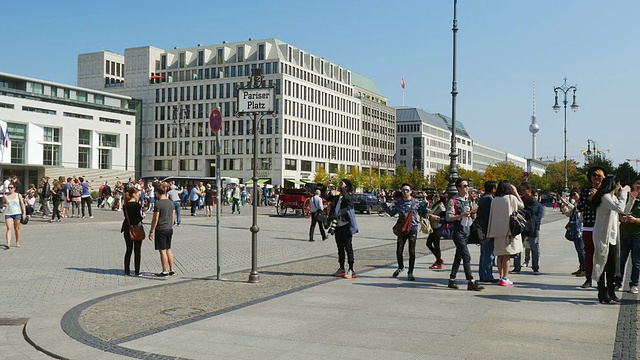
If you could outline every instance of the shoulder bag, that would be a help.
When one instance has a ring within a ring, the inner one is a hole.
[[[525,211],[517,209],[517,204],[514,206],[515,210],[511,213],[509,221],[509,226],[510,234],[514,237],[521,234],[524,230],[526,226],[527,222],[525,215]]]
[[[565,227],[566,231],[565,234],[565,238],[569,241],[576,241],[582,239],[582,233],[580,220],[578,214],[577,209],[574,207],[569,220]]]
[[[129,235],[129,239],[133,241],[143,241],[146,237],[146,235],[142,223],[137,224],[135,225],[131,225],[131,224],[128,217],[128,210],[126,204],[125,204],[124,208],[125,216],[129,225],[128,227]]]
[[[410,233],[412,224],[413,210],[414,201],[412,199],[411,205],[411,209],[408,213],[404,214],[400,214],[396,223],[392,228],[394,235],[399,236],[405,235]]]

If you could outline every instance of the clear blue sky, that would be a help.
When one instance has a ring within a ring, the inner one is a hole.
[[[69,84],[76,84],[77,54],[105,50],[123,54],[125,48],[150,45],[162,48],[180,47],[274,37],[371,78],[393,106],[402,105],[401,77],[406,80],[405,105],[451,115],[453,0],[363,1],[359,0],[291,1],[274,0],[268,1],[113,1],[104,2],[54,1],[9,1],[4,4],[0,31],[3,35],[0,71]],[[476,141],[522,156],[531,157],[531,135],[528,131],[532,109],[532,86],[537,81],[538,157],[563,158],[563,115],[552,111],[554,86],[560,86],[566,76],[570,85],[578,84],[577,100],[581,108],[567,117],[569,158],[582,161],[581,150],[587,149],[587,139],[592,139],[616,165],[628,158],[639,159],[636,106],[640,75],[640,30],[636,24],[640,9],[640,1],[634,0],[521,0],[459,0],[458,5],[458,86],[457,117]]]

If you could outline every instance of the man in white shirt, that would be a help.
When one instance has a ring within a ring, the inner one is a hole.
[[[318,215],[322,214],[324,207],[322,198],[320,197],[321,191],[316,189],[315,195],[311,199],[311,206],[310,210],[311,218],[311,224],[309,234],[309,241],[312,242],[315,240],[313,238],[315,230],[316,224],[318,222],[323,242],[327,237],[325,233],[324,225],[322,221],[318,221]]]

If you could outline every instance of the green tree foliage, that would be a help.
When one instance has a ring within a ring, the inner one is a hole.
[[[627,181],[631,182],[635,181],[638,177],[638,175],[629,162],[620,163],[613,173],[619,181]]]
[[[336,173],[336,182],[338,183],[342,180],[346,178],[348,178],[345,166],[342,164],[340,164]]]
[[[534,188],[539,190],[541,194],[544,194],[549,192],[550,186],[547,180],[546,176],[542,176],[535,174],[530,174],[529,178],[526,180],[530,183],[531,183]]]
[[[558,161],[548,165],[545,172],[546,181],[549,185],[548,191],[551,192],[561,193],[564,186],[564,161]],[[578,163],[574,160],[567,160],[567,175],[569,189],[576,187],[581,187],[587,185],[583,182],[586,180],[586,171],[583,172],[578,169]]]
[[[328,173],[326,172],[325,168],[321,166],[322,167],[319,167],[315,174],[314,180],[316,183],[323,184],[328,184],[330,177]]]
[[[382,170],[380,175],[378,178],[378,187],[382,189],[390,189],[392,185],[392,178],[388,173],[386,170]]]
[[[403,183],[408,183],[410,179],[409,178],[409,173],[404,165],[401,164],[396,167],[396,170],[392,178],[391,183],[391,187],[394,189],[399,189]]]
[[[360,171],[359,167],[353,166],[346,177],[352,182],[354,189],[361,188],[370,189],[369,181],[370,177],[368,171],[366,174]]]
[[[409,180],[408,182],[414,190],[415,189],[420,190],[425,187],[426,183],[426,180],[422,174],[418,169],[413,169],[409,174]]]
[[[511,162],[506,162],[506,161],[487,166],[485,173],[485,181],[492,180],[498,182],[503,180],[507,180],[516,186],[524,181],[524,174],[525,170]]]

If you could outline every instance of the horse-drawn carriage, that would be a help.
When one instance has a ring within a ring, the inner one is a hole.
[[[314,184],[308,184],[304,188],[296,189],[292,188],[286,189],[282,189],[282,192],[279,194],[277,203],[275,205],[277,214],[284,217],[289,209],[297,213],[301,212],[305,218],[310,218],[311,200],[316,189],[323,191],[323,188],[319,188]],[[323,197],[323,203],[325,210],[327,206],[327,201]]]

